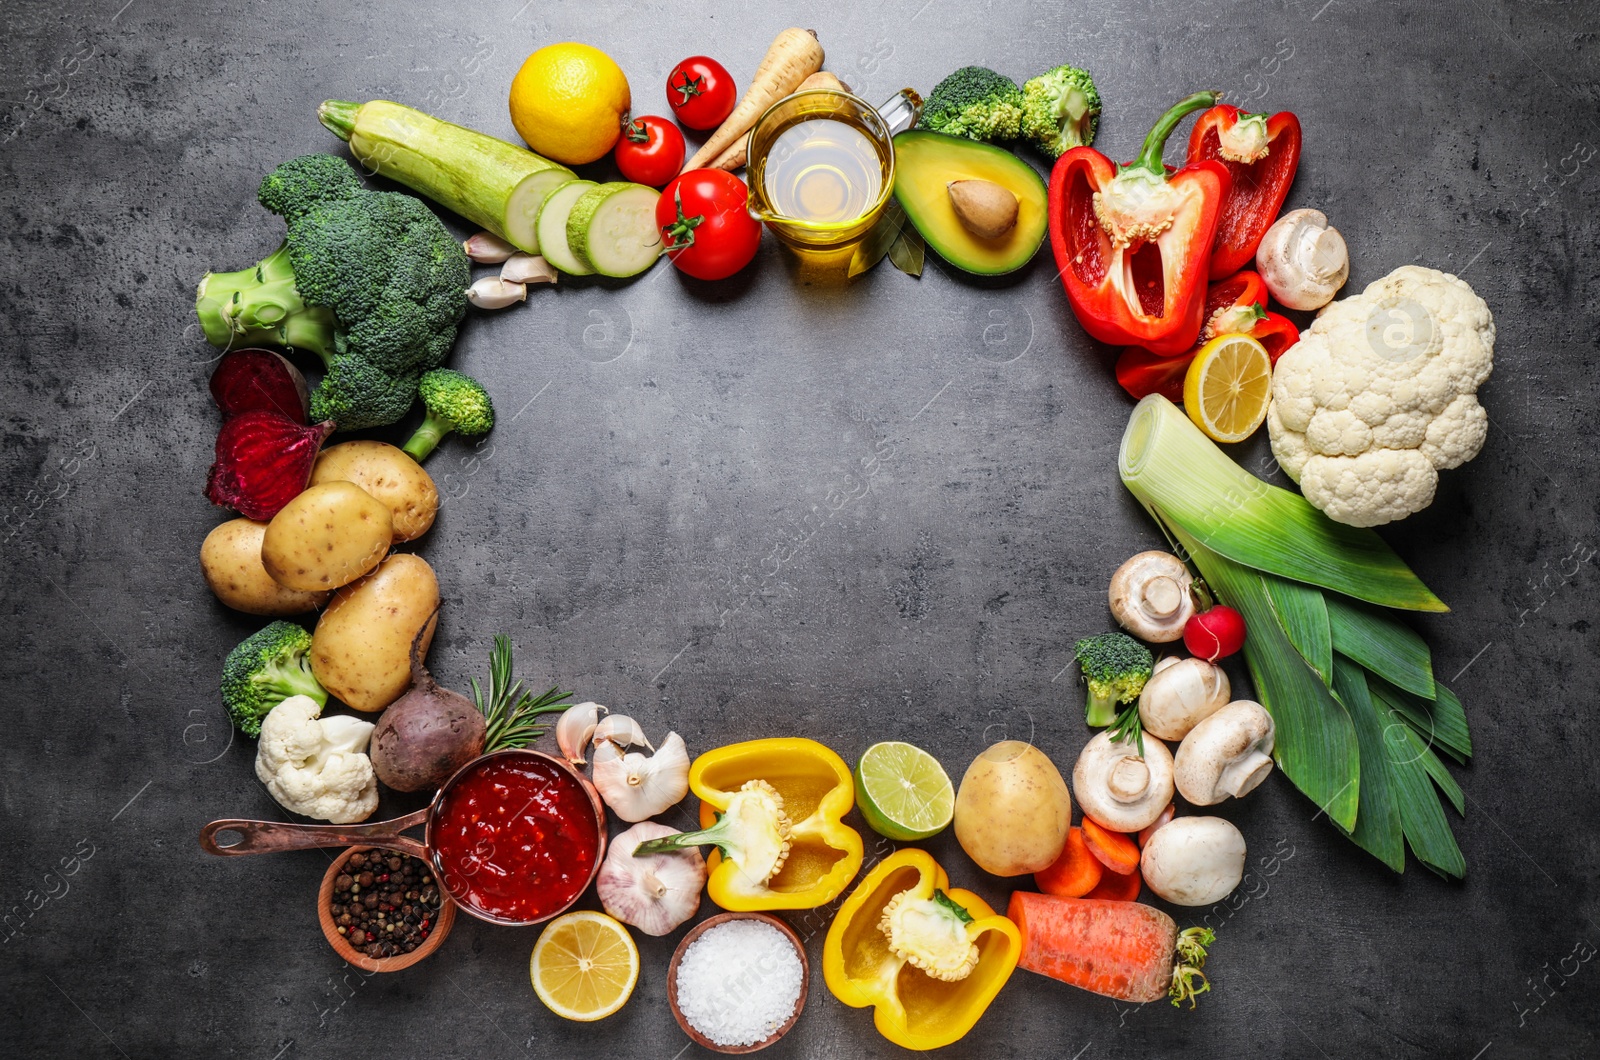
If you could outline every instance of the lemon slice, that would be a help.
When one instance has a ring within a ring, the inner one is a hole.
[[[1191,419],[1209,437],[1217,442],[1232,443],[1244,440],[1258,429],[1266,417],[1271,393],[1271,359],[1261,343],[1245,334],[1224,334],[1214,338],[1201,347],[1191,363],[1185,378],[1183,396],[1184,408]]]
[[[863,754],[855,773],[858,805],[867,824],[884,837],[899,841],[908,841],[928,838],[943,830],[952,820],[955,795],[952,784],[938,761],[930,754],[910,744],[901,742],[881,742],[871,746]]]
[[[626,927],[608,915],[590,911],[576,911],[555,919],[543,930],[533,950],[530,967],[532,985],[539,999],[556,1014],[573,1021],[594,1021],[613,1014],[629,999],[636,985],[640,966],[639,953]]]

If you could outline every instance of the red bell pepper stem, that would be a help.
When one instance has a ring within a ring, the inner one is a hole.
[[[1162,159],[1167,141],[1178,124],[1188,115],[1197,110],[1213,107],[1217,103],[1218,93],[1210,91],[1203,91],[1192,94],[1172,106],[1155,124],[1145,138],[1139,156],[1133,161],[1116,167],[1118,175],[1134,168],[1146,169],[1166,180],[1167,172]]]

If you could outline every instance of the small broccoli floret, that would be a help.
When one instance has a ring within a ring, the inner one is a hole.
[[[959,69],[941,81],[927,97],[918,128],[984,141],[1015,139],[1020,131],[1024,103],[1023,94],[1014,81],[990,69],[978,66],[970,66]]]
[[[490,397],[480,383],[468,376],[450,369],[436,369],[423,374],[417,388],[427,410],[426,419],[402,448],[419,462],[423,461],[446,435],[453,431],[470,436],[487,433],[494,425],[494,413]]]
[[[229,653],[223,667],[221,686],[223,701],[235,725],[247,736],[258,737],[264,717],[283,700],[296,695],[305,695],[321,707],[327,703],[328,694],[310,670],[311,635],[299,625],[286,621],[275,621],[244,640]]]
[[[1079,640],[1074,647],[1087,688],[1086,719],[1090,726],[1102,728],[1116,722],[1116,704],[1135,701],[1152,674],[1154,661],[1150,650],[1123,632],[1111,632]]]
[[[1063,64],[1028,80],[1022,87],[1023,99],[1022,134],[1043,153],[1055,159],[1071,148],[1091,145],[1095,136],[1101,101],[1093,79],[1087,71]]]
[[[264,207],[286,218],[286,244],[255,268],[233,273],[210,273],[201,281],[196,308],[207,339],[218,346],[269,343],[313,352],[323,359],[328,375],[312,398],[313,410],[347,430],[383,425],[399,420],[411,405],[416,377],[445,361],[466,306],[470,267],[461,246],[425,204],[405,194],[367,190],[347,163],[331,155],[307,155],[283,163],[263,180],[257,196]]]

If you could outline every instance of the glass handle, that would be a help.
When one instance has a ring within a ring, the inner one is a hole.
[[[891,136],[909,129],[915,125],[921,114],[923,103],[922,97],[912,88],[904,88],[898,93],[877,109]]]

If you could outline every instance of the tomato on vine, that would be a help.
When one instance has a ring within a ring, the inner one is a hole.
[[[739,271],[752,261],[761,240],[762,226],[747,212],[748,188],[737,176],[719,169],[696,169],[681,175],[665,188],[656,205],[656,220],[667,256],[678,270],[701,280],[721,280]]]
[[[733,111],[736,101],[736,88],[732,77],[719,62],[706,56],[692,56],[677,64],[667,78],[667,98],[675,118],[685,126],[698,130],[712,129],[721,124]]]
[[[615,149],[615,159],[618,169],[626,180],[659,188],[672,179],[684,162],[686,151],[685,140],[676,126],[665,118],[654,116],[624,117],[622,132]]]

